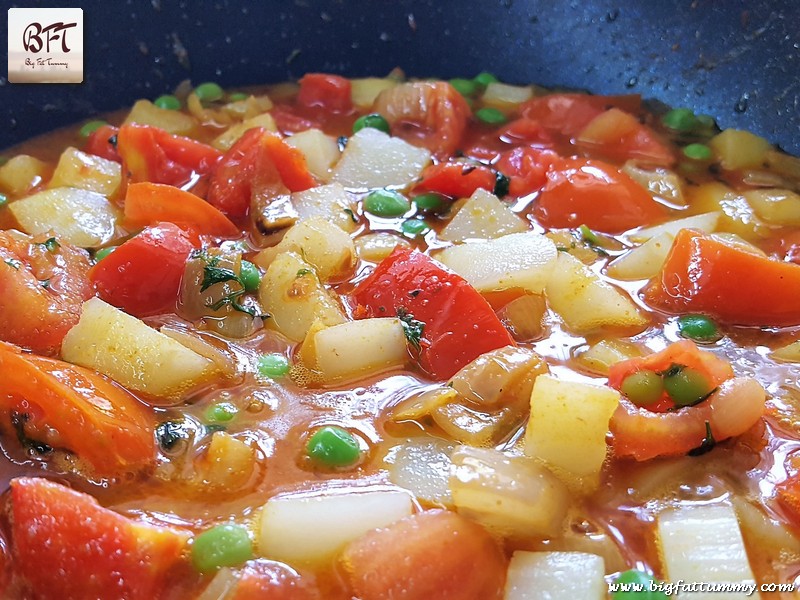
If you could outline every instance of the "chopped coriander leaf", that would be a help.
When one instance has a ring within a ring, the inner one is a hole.
[[[353,223],[357,223],[358,219],[355,214],[353,210],[348,208],[344,208],[346,209],[343,209],[343,212],[349,216]]]
[[[59,243],[55,237],[51,237],[41,244],[50,252],[53,253],[57,252],[60,247],[61,247]]]
[[[306,268],[302,268],[297,271],[296,277],[298,278],[313,274],[313,270]]]
[[[497,171],[495,177],[495,184],[493,192],[499,199],[507,195],[508,195],[510,187],[510,179],[505,175],[499,171]]]
[[[204,291],[215,284],[230,281],[234,281],[243,284],[240,278],[233,270],[226,268],[213,266],[208,264],[204,266],[203,279],[201,285],[200,291]]]
[[[714,437],[710,426],[710,422],[706,419],[705,424],[705,436],[701,444],[697,448],[693,449],[688,452],[688,456],[699,456],[705,454],[711,450],[716,446],[716,441]]]
[[[4,262],[9,266],[15,269],[15,270],[19,270],[19,269],[22,265],[21,261],[11,258],[9,259],[5,259]]]
[[[99,249],[99,250],[95,251],[94,257],[96,262],[101,261],[117,249],[117,246],[109,246],[109,247]]]
[[[414,315],[410,313],[403,307],[397,308],[397,316],[400,320],[403,327],[404,333],[407,340],[418,352],[421,348],[421,341],[425,326],[424,322],[414,319]]]
[[[0,208],[5,207],[8,203],[8,199],[6,194],[0,193]]]

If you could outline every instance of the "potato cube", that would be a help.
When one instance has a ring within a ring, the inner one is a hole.
[[[539,600],[545,598],[549,600],[606,600],[608,587],[605,581],[605,567],[603,558],[593,554],[578,552],[531,552],[518,550],[513,553],[509,566],[505,588],[504,600]]]
[[[527,223],[514,213],[509,206],[500,201],[494,194],[480,188],[478,188],[443,229],[439,235],[441,239],[457,242],[463,242],[469,239],[490,239],[513,233],[523,232],[530,229]]]
[[[673,235],[665,231],[660,234],[649,239],[641,245],[628,251],[608,264],[606,271],[608,275],[617,279],[629,281],[653,278],[660,272],[672,245]]]
[[[387,187],[403,187],[410,184],[419,177],[423,169],[430,161],[430,152],[423,148],[418,148],[398,138],[392,137],[374,128],[364,128],[351,137],[338,163],[334,169],[332,180],[350,188],[363,189]]]
[[[197,123],[194,118],[180,111],[165,109],[158,107],[148,100],[142,99],[134,104],[124,123],[135,123],[157,127],[175,135],[188,135],[195,127]]]
[[[113,196],[120,186],[121,180],[121,167],[119,163],[80,151],[70,146],[62,153],[57,166],[48,184],[48,188],[69,187],[83,189],[98,193],[108,197]]]
[[[318,129],[308,129],[286,138],[286,142],[291,146],[301,151],[306,159],[306,164],[310,172],[321,181],[326,182],[330,181],[332,168],[339,159],[340,155],[339,147],[336,138],[325,134]]]
[[[531,231],[506,235],[495,239],[482,242],[470,242],[448,248],[437,254],[435,258],[466,279],[480,292],[484,292],[514,288],[521,288],[536,294],[541,293],[555,265],[557,252],[555,244],[548,238],[538,233]]]
[[[543,461],[550,468],[575,492],[590,493],[599,486],[600,473],[607,454],[606,437],[609,430],[609,420],[619,404],[620,397],[617,391],[609,387],[558,379],[549,375],[540,375],[535,381],[531,397],[531,412],[525,439],[525,454]]]
[[[273,118],[270,113],[264,113],[245,120],[240,123],[234,124],[212,141],[211,145],[220,150],[226,151],[249,130],[255,128],[263,128],[269,131],[277,131],[277,127]]]
[[[16,155],[0,167],[0,187],[3,191],[15,196],[23,195],[42,182],[48,170],[46,163],[28,155]]]
[[[315,216],[320,217],[336,225],[345,231],[350,233],[356,230],[358,224],[355,215],[355,205],[341,184],[336,183],[316,187],[300,192],[292,193],[292,203],[301,220]]]
[[[377,97],[382,91],[392,88],[398,84],[397,79],[385,78],[371,78],[351,79],[351,96],[353,104],[358,108],[365,109],[371,107]]]
[[[709,145],[724,168],[728,170],[734,170],[749,167],[757,167],[763,164],[771,146],[767,140],[747,131],[732,129],[726,129],[709,141]]]

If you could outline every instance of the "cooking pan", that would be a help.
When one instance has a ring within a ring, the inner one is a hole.
[[[631,2],[615,0],[550,1],[518,0],[267,0],[258,2],[142,0],[124,3],[101,0],[58,2],[47,0],[23,6],[83,6],[85,33],[85,74],[83,84],[12,84],[0,78],[0,148],[95,114],[130,105],[135,98],[159,96],[189,77],[196,83],[213,80],[227,87],[296,78],[309,71],[326,71],[350,76],[381,75],[398,66],[415,77],[471,76],[486,69],[507,82],[586,89],[596,93],[634,93],[715,116],[721,126],[752,130],[795,154],[800,153],[800,4],[794,0],[666,0]]]

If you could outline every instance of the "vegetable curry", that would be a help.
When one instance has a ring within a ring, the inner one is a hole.
[[[405,599],[664,598],[678,582],[763,587],[761,597],[793,597],[789,587],[800,574],[800,390],[797,381],[800,352],[800,162],[749,132],[719,129],[712,118],[683,107],[665,111],[634,96],[600,96],[505,84],[485,72],[472,79],[415,81],[396,72],[385,78],[351,79],[311,73],[296,82],[237,92],[208,83],[135,104],[129,111],[63,130],[6,151],[0,171],[0,374],[3,517],[0,521],[0,585],[8,598]],[[651,589],[646,595],[620,589],[629,583]]]

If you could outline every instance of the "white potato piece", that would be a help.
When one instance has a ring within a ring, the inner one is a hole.
[[[359,257],[363,260],[373,262],[379,262],[390,255],[397,246],[409,248],[411,247],[410,243],[405,239],[395,234],[387,232],[377,232],[364,235],[359,235],[355,242],[356,250]]]
[[[569,492],[565,485],[545,467],[528,457],[510,457],[495,449],[458,446],[451,455],[453,466],[449,482],[454,505],[459,513],[478,522],[500,535],[519,538],[542,537],[557,537],[562,533],[564,522],[570,502]]]
[[[384,461],[388,464],[389,480],[394,484],[409,491],[419,500],[432,504],[444,506],[452,506],[452,498],[448,484],[452,465],[450,455],[453,449],[452,444],[438,438],[426,437],[417,437],[391,449]]]
[[[682,229],[696,229],[708,233],[716,231],[719,221],[722,216],[721,211],[713,211],[670,221],[656,226],[645,228],[632,232],[628,236],[633,242],[644,242],[663,233],[667,233],[674,236]]]
[[[431,156],[429,151],[423,148],[418,148],[398,138],[391,137],[385,133],[373,128],[364,128],[351,137],[338,163],[334,169],[332,180],[348,188],[363,189],[389,187],[399,188],[410,184],[419,177],[423,169],[430,161]]]
[[[629,176],[652,194],[678,206],[686,206],[686,201],[683,191],[681,177],[673,171],[662,167],[644,168],[633,160],[629,160],[623,167],[621,171]]]
[[[603,339],[585,349],[577,354],[575,360],[584,368],[600,375],[607,376],[611,366],[619,362],[644,355],[641,349],[633,343],[618,339],[613,338],[611,339]]]
[[[9,209],[25,232],[34,235],[54,231],[60,238],[77,247],[90,248],[102,246],[116,237],[116,228],[120,216],[118,209],[102,195],[88,190],[66,187],[61,187],[42,191],[11,203]]]
[[[312,188],[301,192],[294,192],[291,197],[293,205],[301,220],[313,217],[320,217],[336,225],[345,231],[351,233],[358,227],[357,220],[355,216],[355,204],[347,193],[342,185],[337,182]]]
[[[383,91],[397,85],[398,80],[390,78],[365,78],[351,79],[351,98],[354,105],[358,108],[365,109],[371,107],[378,95]]]
[[[442,239],[457,242],[463,242],[469,239],[491,239],[500,237],[504,235],[526,231],[530,229],[527,223],[514,213],[509,206],[500,201],[495,195],[479,187],[443,229],[438,236]]]
[[[226,151],[232,147],[248,130],[255,128],[263,128],[269,131],[277,131],[277,126],[271,114],[266,112],[252,117],[231,126],[224,132],[218,136],[212,141],[211,145],[220,150]]]
[[[531,412],[525,435],[525,454],[543,461],[550,468],[574,491],[589,493],[596,489],[599,484],[600,473],[607,454],[606,436],[609,430],[609,421],[619,402],[620,394],[610,387],[563,380],[547,375],[541,375],[536,379],[531,395]]]
[[[604,579],[605,569],[603,558],[597,555],[579,552],[540,552],[514,551],[508,569],[505,587],[504,600],[603,600],[607,598],[608,587]]]
[[[258,550],[260,555],[294,565],[318,564],[330,559],[347,543],[374,529],[386,526],[412,513],[411,497],[407,492],[388,488],[370,489],[332,489],[324,494],[295,494],[273,497],[266,502],[260,516],[258,539]]]
[[[482,101],[485,105],[500,109],[511,109],[533,97],[533,88],[530,86],[521,86],[511,85],[499,82],[490,82],[487,86],[481,98]]]
[[[216,369],[212,362],[134,317],[129,315],[97,298],[93,298],[84,303],[80,320],[67,334],[62,345],[62,356],[66,361],[99,371],[128,388],[171,401],[178,401],[186,391],[214,376]]]
[[[311,217],[301,221],[290,227],[278,245],[261,251],[252,261],[266,269],[278,253],[289,251],[296,252],[315,268],[320,280],[324,282],[343,279],[353,274],[356,262],[355,244],[350,236],[340,228],[321,217]]]
[[[790,362],[800,362],[800,340],[799,340],[772,351],[771,356],[778,360]]]
[[[148,100],[142,98],[134,104],[130,112],[126,118],[124,124],[135,123],[154,126],[176,135],[187,135],[194,129],[197,124],[196,120],[190,116],[180,111],[160,108]]]
[[[61,155],[56,168],[48,184],[49,188],[69,187],[83,189],[95,192],[108,197],[114,195],[121,183],[121,167],[119,163],[80,151],[73,147],[69,147]]]
[[[0,189],[15,196],[22,195],[41,183],[48,170],[47,164],[42,161],[31,156],[22,154],[15,156],[7,161],[4,165],[0,166]]]
[[[259,302],[270,315],[266,322],[267,326],[278,331],[297,343],[303,340],[314,321],[319,320],[323,325],[332,326],[346,321],[343,310],[338,301],[321,283],[313,267],[295,252],[285,252],[278,255],[270,264],[260,284],[259,291]]]
[[[495,239],[482,242],[470,242],[448,248],[438,253],[435,258],[466,279],[479,291],[483,292],[513,288],[521,288],[536,294],[541,293],[555,265],[558,252],[554,243],[546,237],[538,233],[531,231],[506,235]]]
[[[632,249],[610,262],[607,267],[606,272],[609,276],[620,280],[631,281],[652,278],[660,272],[672,245],[674,236],[666,231],[649,239],[641,245]]]
[[[724,169],[733,170],[749,167],[757,167],[763,164],[771,147],[769,141],[748,131],[732,129],[726,129],[712,138],[708,143]]]
[[[732,583],[756,586],[754,577],[748,559],[736,513],[731,505],[720,503],[704,505],[696,504],[667,509],[658,515],[658,536],[666,577],[671,581],[701,581],[711,583]],[[758,593],[750,595],[743,592],[737,593],[729,592],[723,597],[733,600],[760,597]],[[708,593],[681,594],[681,598],[718,598],[720,594]]]
[[[550,306],[563,320],[569,329],[575,332],[586,333],[605,326],[620,327],[643,327],[648,322],[629,297],[605,281],[576,258],[565,252],[560,252],[546,286],[545,294]]]
[[[744,197],[753,209],[758,217],[771,224],[791,226],[800,225],[800,194],[784,189],[760,189],[758,190],[750,190],[743,193]]]
[[[320,130],[312,128],[295,134],[285,139],[289,145],[301,151],[305,157],[308,170],[321,181],[326,182],[330,180],[333,166],[339,159],[341,153],[336,138],[325,134]]]
[[[313,340],[315,352],[315,370],[320,372],[325,382],[353,379],[357,377],[364,377],[404,365],[408,357],[405,334],[400,320],[396,318],[370,318],[343,323],[322,329],[315,334]]]

